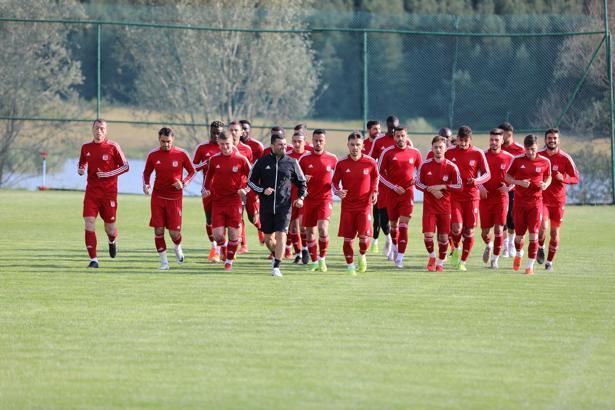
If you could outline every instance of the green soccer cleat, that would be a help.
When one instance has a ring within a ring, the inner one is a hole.
[[[347,274],[351,276],[356,276],[356,270],[354,266],[348,266],[347,269]]]
[[[366,272],[367,268],[367,264],[366,255],[360,255],[359,258],[358,262],[358,266],[359,272],[363,273]]]
[[[458,248],[455,248],[453,251],[451,258],[451,265],[455,268],[459,268],[459,266],[461,262],[460,256],[460,252]]]
[[[458,265],[457,264],[457,268],[459,271],[463,271],[463,272],[467,271],[467,269],[465,263],[466,262],[460,261]]]
[[[320,259],[319,261],[318,259],[318,270],[321,272],[327,272],[328,270],[326,263],[324,259]]]
[[[379,253],[379,249],[378,240],[373,240],[371,246],[371,250],[372,254],[377,254]]]
[[[310,262],[308,266],[308,270],[312,272],[320,271],[319,270],[319,263],[317,262]]]

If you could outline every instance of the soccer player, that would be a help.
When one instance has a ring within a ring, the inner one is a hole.
[[[326,131],[322,129],[316,129],[313,133],[312,140],[313,152],[302,155],[299,160],[299,164],[306,178],[308,193],[304,202],[302,220],[302,226],[306,231],[307,246],[311,260],[311,271],[327,272],[327,266],[325,261],[329,240],[328,228],[333,206],[331,189],[332,177],[337,161],[336,156],[325,151],[326,139]],[[318,250],[316,243],[316,236],[318,232]]]
[[[490,267],[498,270],[498,260],[502,247],[509,200],[508,193],[511,188],[504,180],[508,168],[514,157],[509,153],[502,150],[503,130],[497,128],[490,130],[489,143],[489,149],[484,152],[491,174],[491,178],[483,184],[478,186],[480,198],[479,211],[480,215],[481,235],[486,246],[483,255],[483,262],[488,264],[493,250]],[[490,235],[491,228],[493,228],[494,237],[493,241]]]
[[[366,252],[369,246],[369,238],[371,234],[371,207],[377,202],[378,190],[378,171],[376,161],[369,156],[362,154],[363,139],[360,133],[354,132],[349,135],[347,144],[349,151],[349,155],[337,162],[332,181],[334,192],[341,200],[341,212],[338,236],[344,238],[343,250],[347,266],[347,272],[351,275],[356,275],[356,267],[354,263],[354,252],[352,244],[355,237],[359,236],[359,251],[360,255],[358,265],[359,272],[365,272],[367,268]]]
[[[422,164],[422,158],[420,152],[416,148],[412,147],[405,127],[397,127],[394,132],[395,145],[388,147],[383,151],[379,160],[379,166],[380,182],[389,189],[387,204],[387,212],[390,223],[390,235],[392,239],[395,266],[403,269],[403,260],[408,240],[408,224],[413,212],[414,201],[415,170]]]
[[[307,236],[305,228],[302,228],[302,218],[303,208],[292,207],[291,217],[288,236],[286,240],[285,258],[289,259],[292,258],[292,251],[294,248],[294,263],[308,264],[310,258],[307,243]],[[305,135],[299,130],[295,130],[292,137],[291,144],[291,149],[286,152],[289,157],[297,160],[306,153],[311,153],[306,148],[306,142]],[[294,202],[296,200],[298,191],[296,186],[291,186],[291,201]]]
[[[507,229],[507,233],[504,239],[503,250],[502,257],[514,257],[515,253],[515,231],[513,215],[513,209],[515,192],[514,188],[508,192],[509,200],[506,224]],[[504,122],[497,127],[503,130],[503,139],[502,150],[514,155],[512,156],[524,155],[525,149],[523,145],[514,140],[514,128],[509,122]]]
[[[462,271],[466,271],[466,262],[472,249],[474,241],[474,230],[478,221],[479,195],[477,186],[486,183],[490,178],[490,171],[483,151],[471,145],[473,132],[469,126],[461,126],[458,131],[456,141],[456,146],[446,151],[445,157],[457,165],[461,175],[463,186],[463,191],[453,191],[451,198],[451,232],[454,247],[452,259],[452,264]],[[463,248],[460,256],[460,243],[463,234]]]
[[[362,152],[365,155],[369,155],[375,139],[382,135],[381,132],[381,125],[379,121],[375,120],[369,120],[366,124],[366,128],[368,133],[368,137],[364,141]],[[380,231],[379,218],[379,213],[377,205],[373,205],[373,238],[371,246],[372,253],[376,254],[379,252],[378,241]]]
[[[193,157],[193,163],[196,171],[203,171],[203,180],[205,180],[208,168],[208,162],[210,157],[220,152],[217,140],[218,136],[224,131],[224,124],[220,121],[213,121],[210,125],[210,140],[201,144],[197,147]],[[211,197],[204,197],[202,200],[206,221],[206,233],[211,244],[211,248],[208,257],[209,262],[220,262],[220,257],[218,245],[214,240],[211,215]]]
[[[259,194],[260,204],[260,213],[262,229],[265,236],[265,244],[274,255],[272,270],[272,276],[281,277],[280,263],[283,255],[287,232],[290,220],[291,206],[299,208],[303,207],[303,201],[307,193],[305,177],[296,160],[286,155],[286,141],[284,137],[284,131],[281,127],[277,126],[271,129],[271,153],[263,156],[253,166],[249,176],[249,187]],[[291,185],[298,186],[297,199],[291,202]]]
[[[424,243],[429,256],[426,270],[442,272],[448,246],[448,237],[450,229],[451,212],[450,191],[460,191],[462,187],[462,182],[459,170],[455,164],[445,158],[448,140],[445,136],[437,135],[432,140],[432,156],[424,161],[419,168],[416,184],[416,188],[424,192],[423,214],[422,221],[422,229],[424,236]],[[434,238],[437,231],[438,255],[437,261],[434,249]]]
[[[186,151],[173,146],[174,136],[172,128],[164,127],[159,130],[158,136],[160,147],[150,151],[147,157],[143,174],[143,192],[147,195],[151,195],[151,216],[149,225],[154,228],[155,240],[155,246],[160,258],[160,270],[168,270],[169,266],[166,251],[166,243],[164,237],[166,226],[173,242],[176,259],[179,264],[183,263],[184,257],[181,247],[182,204],[183,188],[188,185],[195,174],[195,170]],[[150,178],[153,171],[157,172],[152,190],[150,184]],[[188,175],[183,176],[184,169]]]
[[[242,200],[247,192],[247,180],[250,170],[250,161],[234,148],[233,137],[228,134],[233,134],[233,130],[228,133],[222,132],[218,137],[218,142],[221,152],[212,156],[209,161],[209,165],[202,192],[203,197],[211,196],[212,210],[212,224],[215,243],[225,243],[225,231],[228,227],[228,245],[222,248],[226,248],[224,269],[228,271],[232,270],[233,261],[238,247],[241,234],[242,216],[243,211]],[[228,130],[232,130],[232,123]]]
[[[521,263],[521,251],[523,247],[523,238],[527,230],[529,242],[528,249],[528,259],[525,274],[532,275],[538,248],[538,235],[542,214],[542,192],[551,184],[551,165],[549,160],[538,155],[537,136],[530,134],[524,138],[525,154],[514,157],[505,177],[506,183],[516,185],[516,190],[513,213],[515,229],[515,244],[516,254],[514,258],[513,267],[515,271],[519,270]]]
[[[548,272],[553,270],[553,261],[558,247],[560,230],[564,215],[566,200],[566,185],[575,184],[579,183],[579,173],[571,157],[560,148],[560,134],[558,129],[553,128],[545,131],[545,148],[538,153],[547,159],[551,162],[552,180],[549,186],[543,193],[543,211],[541,227],[538,235],[539,247],[537,257],[537,262],[541,265],[544,261],[544,245],[546,238],[547,225],[550,223],[550,235],[549,248],[545,268]]]
[[[386,237],[384,246],[383,253],[389,260],[393,260],[392,243],[392,239],[390,234],[389,219],[387,212],[387,204],[389,189],[380,182],[377,208],[378,206],[378,223],[380,228]],[[386,119],[387,131],[385,134],[378,137],[374,140],[369,156],[378,161],[382,152],[385,149],[391,146],[395,145],[394,134],[395,129],[399,126],[399,119],[396,117],[391,115]]]
[[[240,154],[247,158],[250,164],[253,162],[253,155],[251,147],[241,141],[241,138],[243,131],[239,122],[233,121],[229,123],[228,129],[232,140],[232,145],[238,150]],[[240,249],[236,252],[239,254],[247,253],[248,251],[245,227],[242,215],[241,228]],[[244,195],[241,200],[246,202],[246,196]],[[223,248],[222,253],[222,257],[224,257],[225,253]]]
[[[259,199],[257,194],[253,191],[249,189],[245,201],[245,209],[249,220],[257,229],[260,244],[264,244],[264,236],[262,232],[261,227],[258,210],[259,210]],[[239,120],[243,132],[241,138],[242,142],[250,147],[252,151],[252,164],[256,162],[263,154],[264,148],[262,143],[251,136],[251,123],[247,120]]]
[[[85,243],[90,259],[88,268],[99,268],[97,256],[96,219],[99,213],[104,223],[104,228],[108,238],[110,258],[115,258],[117,251],[116,239],[118,235],[118,230],[116,224],[117,200],[117,177],[129,169],[128,163],[121,149],[117,143],[107,139],[107,122],[102,119],[96,119],[92,126],[93,141],[83,144],[81,149],[77,172],[81,177],[87,170],[87,184],[84,198],[82,215],[84,219],[85,229]]]

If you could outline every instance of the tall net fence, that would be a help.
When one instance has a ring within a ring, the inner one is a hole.
[[[130,155],[141,156],[154,144],[156,125],[165,124],[179,128],[189,149],[207,136],[207,124],[214,120],[251,119],[259,136],[274,123],[289,127],[300,122],[332,130],[331,150],[341,154],[345,149],[345,135],[351,130],[363,128],[367,119],[384,120],[389,114],[397,115],[424,152],[437,128],[470,125],[476,133],[476,145],[487,147],[484,133],[506,120],[514,125],[519,138],[530,132],[541,134],[550,126],[562,129],[563,148],[572,153],[584,178],[580,185],[571,189],[570,200],[585,203],[613,202],[607,42],[609,38],[601,15],[473,16],[341,13],[287,8],[283,11],[189,7],[106,6],[75,7],[73,11],[8,9],[0,20],[2,89],[0,107],[4,152],[0,162],[0,183],[7,185],[9,175],[17,175],[20,166],[36,162],[38,147],[54,149],[53,139],[44,129],[60,129],[69,149],[74,149],[87,129],[83,123],[102,116],[120,133],[129,134],[122,143]]]

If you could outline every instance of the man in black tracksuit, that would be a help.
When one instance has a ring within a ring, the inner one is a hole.
[[[259,194],[260,204],[260,218],[266,245],[275,256],[273,263],[272,276],[283,276],[279,268],[286,240],[286,233],[290,222],[291,206],[299,208],[303,207],[303,200],[307,193],[306,179],[296,160],[286,155],[286,142],[283,128],[275,126],[271,131],[271,153],[262,156],[254,165],[250,173],[248,183],[250,188]],[[291,184],[295,184],[298,189],[297,199],[291,204]]]

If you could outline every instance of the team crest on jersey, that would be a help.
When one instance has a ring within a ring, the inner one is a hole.
[[[446,175],[445,174],[442,178],[442,179],[444,182],[448,181],[448,176]]]
[[[537,172],[541,172],[541,167],[536,167],[535,170]]]
[[[238,166],[233,166],[232,168],[232,172],[236,173],[238,170]]]
[[[331,171],[331,167],[329,165],[326,167],[326,171],[329,172]]]
[[[105,153],[102,157],[102,159],[106,161],[107,160],[109,159],[108,155],[106,154]]]
[[[552,167],[553,171],[558,171],[558,167],[559,166],[555,165]]]
[[[115,201],[111,200],[110,203],[110,207],[114,208],[116,205]]]
[[[173,167],[178,167],[178,161],[173,161],[172,164]]]
[[[410,164],[414,164],[414,158],[410,158],[409,161]]]
[[[476,162],[475,160],[471,160],[469,163],[470,166],[475,166]]]
[[[506,164],[504,163],[502,163],[500,167],[503,171],[504,170],[506,169]]]
[[[367,169],[363,169],[363,173],[364,175],[368,175],[369,174],[369,170]]]

